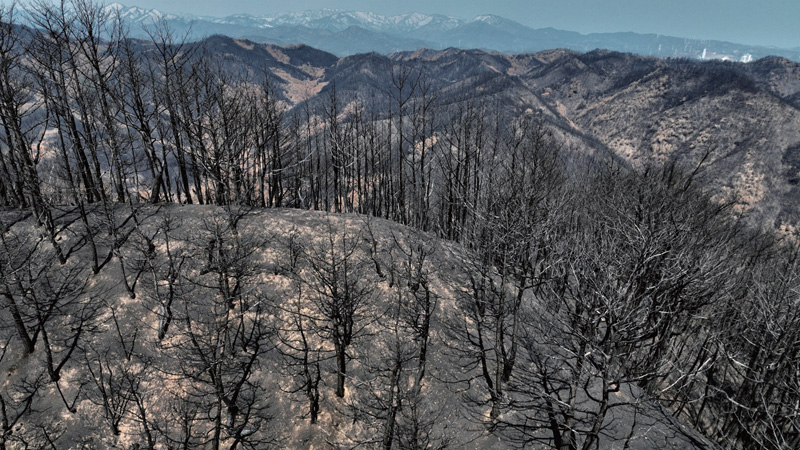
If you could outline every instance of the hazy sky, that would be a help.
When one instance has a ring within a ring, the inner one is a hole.
[[[325,8],[368,11],[384,14],[398,14],[410,12],[437,13],[466,18],[470,18],[480,14],[496,14],[536,28],[549,27],[582,32],[626,31],[667,34],[682,37],[725,40],[734,42],[795,48],[800,46],[800,0],[379,0],[116,0],[127,6],[139,6],[174,13],[187,12],[200,15],[225,16],[240,13],[260,15]],[[1,4],[11,0],[0,0]]]

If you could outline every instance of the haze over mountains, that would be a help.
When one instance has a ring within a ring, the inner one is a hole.
[[[142,27],[163,19],[178,35],[187,35],[194,40],[217,34],[280,45],[306,44],[342,56],[370,52],[385,54],[422,48],[443,49],[450,47],[463,48],[477,48],[511,53],[532,52],[555,48],[564,48],[584,52],[599,48],[659,57],[678,57],[741,60],[747,61],[773,55],[785,57],[796,61],[800,61],[800,50],[769,47],[650,34],[640,34],[627,32],[583,34],[551,28],[535,29],[496,15],[483,15],[467,20],[440,15],[431,15],[416,13],[394,16],[386,16],[368,12],[357,12],[331,9],[264,16],[237,14],[222,18],[187,14],[166,14],[157,10],[123,6],[116,3],[107,7],[118,12],[131,24],[131,35],[146,38],[147,34]]]

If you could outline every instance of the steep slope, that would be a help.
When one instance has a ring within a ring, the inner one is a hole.
[[[326,71],[338,61],[334,55],[305,45],[297,45],[284,47],[253,42],[245,39],[235,39],[220,35],[215,35],[204,40],[197,45],[225,66],[226,70],[255,82],[260,82],[265,74],[269,77],[271,86],[278,98],[289,104],[295,104],[319,93],[324,84],[323,79]]]
[[[797,106],[799,65],[784,59],[766,59],[750,65],[682,60],[662,60],[606,51],[595,51],[584,54],[567,51],[552,51],[511,56],[499,54],[448,51],[395,54],[394,59],[416,65],[436,79],[461,77],[461,91],[476,95],[487,89],[511,108],[527,103],[531,108],[544,110],[554,122],[576,134],[594,137],[615,154],[634,165],[652,158],[664,160],[675,159],[690,167],[703,160],[702,178],[715,189],[720,199],[736,200],[742,209],[751,210],[753,220],[768,227],[793,227],[798,220],[793,193],[796,168],[792,163],[800,141],[800,111]],[[501,77],[503,88],[494,89]]]
[[[800,107],[800,66],[797,64],[784,58],[772,57],[759,60],[752,64],[739,68],[752,76],[757,82],[766,87],[772,92],[796,107]]]
[[[665,159],[675,158],[690,166],[698,164],[707,155],[701,177],[716,190],[721,199],[736,200],[743,209],[753,209],[755,221],[770,226],[794,225],[793,202],[784,199],[790,188],[783,160],[795,152],[800,139],[800,111],[791,101],[796,81],[794,75],[786,69],[778,76],[774,71],[760,72],[761,61],[753,67],[718,63],[700,63],[648,60],[625,55],[598,51],[583,55],[569,55],[526,78],[526,82],[574,123],[577,128],[598,138],[619,155],[632,163],[650,158]]]

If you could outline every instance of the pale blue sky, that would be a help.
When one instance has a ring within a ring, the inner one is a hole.
[[[788,48],[800,47],[800,0],[381,0],[117,0],[124,5],[158,9],[165,12],[179,13],[186,12],[201,15],[224,16],[240,13],[259,15],[327,8],[368,11],[384,14],[397,14],[411,12],[437,13],[466,18],[470,18],[480,14],[497,14],[536,28],[549,27],[582,32],[632,31],[642,33],[658,33],[690,38],[726,40],[741,43],[778,46]],[[1,4],[11,0],[0,0]]]

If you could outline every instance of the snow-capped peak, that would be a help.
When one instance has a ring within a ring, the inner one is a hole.
[[[494,15],[480,15],[475,17],[472,21],[475,22],[482,22],[493,25],[497,25],[501,24],[507,20],[501,17]]]
[[[103,9],[106,11],[117,11],[122,10],[126,8],[124,5],[117,3],[113,3],[106,5]]]
[[[359,11],[349,11],[337,9],[321,9],[300,12],[282,13],[270,16],[258,16],[246,14],[237,14],[222,18],[202,17],[202,19],[213,23],[260,27],[281,26],[302,26],[333,31],[340,31],[352,26],[358,26],[372,31],[383,32],[409,32],[425,27],[435,26],[447,31],[465,22],[461,20],[441,15],[431,15],[419,13],[413,13],[391,16],[386,16],[371,12]]]
[[[219,24],[263,28],[279,26],[301,26],[337,32],[355,26],[378,32],[384,32],[397,34],[412,32],[423,28],[444,31],[452,29],[467,22],[463,20],[441,15],[432,15],[420,13],[413,13],[391,16],[362,11],[349,11],[338,9],[329,9],[311,10],[302,12],[282,13],[269,16],[262,16],[247,14],[236,14],[225,17],[196,16],[189,14],[174,15],[163,13],[155,9],[146,9],[134,6],[130,7],[114,2],[104,8],[110,14],[118,14],[124,19],[132,23],[144,23],[166,19],[179,19],[193,21],[203,21]],[[492,16],[480,16],[481,20],[494,23],[502,19]]]
[[[108,14],[118,14],[127,21],[136,23],[157,21],[166,17],[163,13],[155,9],[146,9],[136,6],[128,7],[119,3],[111,3],[103,8],[103,11]]]

